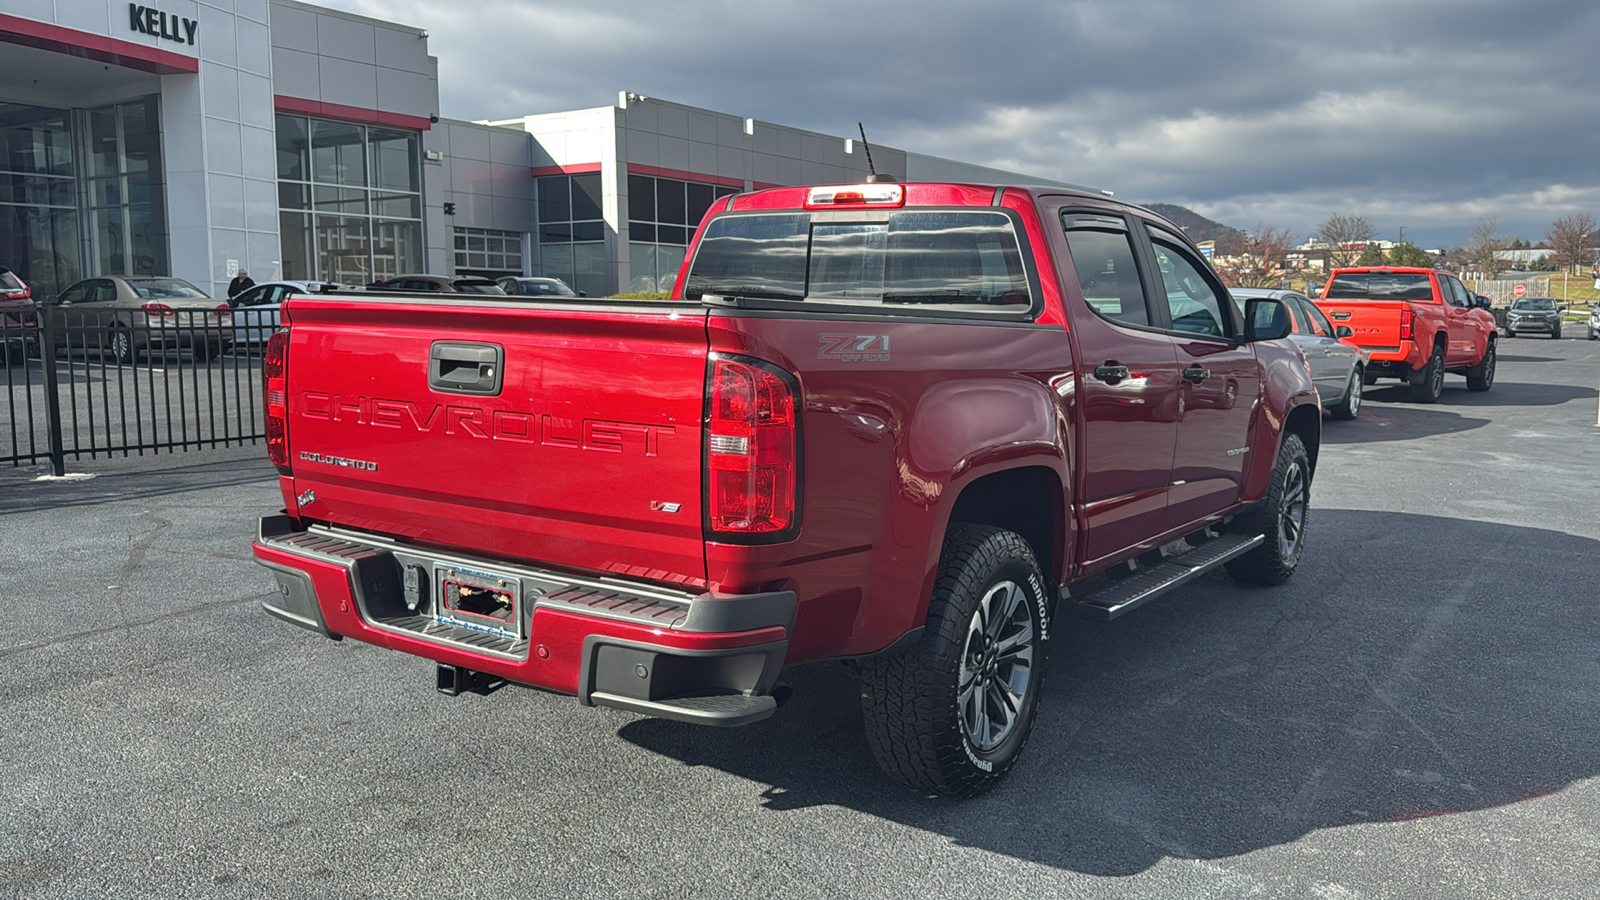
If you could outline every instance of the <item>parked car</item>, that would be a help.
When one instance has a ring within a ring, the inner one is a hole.
[[[35,311],[30,288],[9,268],[0,265],[0,365],[19,366],[24,363],[30,344],[37,340]]]
[[[1517,300],[1507,313],[1505,328],[1506,338],[1514,338],[1520,333],[1536,332],[1550,335],[1554,340],[1561,337],[1560,305],[1554,298],[1544,297],[1524,297]]]
[[[235,345],[262,345],[280,326],[279,310],[284,299],[291,294],[324,290],[330,287],[329,283],[318,281],[275,281],[259,284],[229,299],[229,304],[235,311],[233,316]]]
[[[197,361],[206,361],[226,351],[232,345],[231,308],[183,279],[167,276],[104,276],[80,280],[58,295],[44,299],[56,331],[56,346],[79,347],[109,355],[119,362],[133,362],[142,354],[190,351]]]
[[[1425,268],[1384,266],[1335,269],[1316,304],[1334,323],[1350,326],[1354,335],[1352,341],[1368,352],[1363,377],[1368,385],[1380,378],[1397,378],[1408,385],[1413,402],[1434,403],[1441,398],[1446,373],[1464,375],[1470,391],[1489,391],[1494,381],[1497,332],[1493,317],[1453,273]]]
[[[515,296],[556,297],[586,297],[587,293],[574,290],[560,279],[548,277],[531,277],[505,276],[498,279],[497,284],[506,294]]]
[[[1600,337],[1600,303],[1596,303],[1591,305],[1587,321],[1587,336],[1589,340],[1595,340]]]
[[[1365,360],[1362,350],[1353,343],[1353,329],[1344,325],[1335,326],[1309,298],[1291,290],[1256,288],[1238,288],[1229,290],[1242,312],[1244,300],[1252,297],[1276,299],[1285,303],[1293,314],[1294,324],[1291,338],[1304,353],[1324,407],[1337,419],[1352,420],[1358,416],[1362,397]]]
[[[476,276],[450,276],[419,274],[405,274],[396,276],[368,285],[369,288],[396,291],[438,292],[501,295],[505,293],[493,280]]]

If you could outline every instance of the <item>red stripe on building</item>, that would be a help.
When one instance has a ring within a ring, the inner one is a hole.
[[[0,13],[0,41],[68,55],[160,75],[198,73],[199,62],[197,58],[157,48]]]
[[[598,162],[586,163],[532,167],[531,172],[532,176],[539,177],[567,174],[568,175],[594,173],[602,171],[602,163]]]
[[[345,120],[365,124],[417,130],[430,130],[432,122],[429,118],[392,113],[281,95],[274,95],[275,108],[280,112],[289,112]]]
[[[626,167],[629,174],[661,177],[736,188],[741,190],[745,190],[745,181],[741,179],[657,167],[628,162]]]
[[[783,187],[787,186],[779,183],[752,182],[752,190],[762,190]]]

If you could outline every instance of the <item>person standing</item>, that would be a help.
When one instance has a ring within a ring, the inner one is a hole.
[[[230,300],[239,294],[255,286],[255,282],[248,276],[248,272],[244,269],[240,269],[235,277],[229,284],[227,288],[227,295]]]

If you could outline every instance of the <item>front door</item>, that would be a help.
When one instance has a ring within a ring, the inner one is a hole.
[[[1180,383],[1175,452],[1168,504],[1167,527],[1183,528],[1224,510],[1237,501],[1251,451],[1251,426],[1261,393],[1261,372],[1253,348],[1242,342],[1243,324],[1225,290],[1208,265],[1177,236],[1151,224],[1148,229],[1150,251],[1161,288],[1157,310],[1175,341]]]

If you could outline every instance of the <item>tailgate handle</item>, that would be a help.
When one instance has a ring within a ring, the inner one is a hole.
[[[498,396],[502,386],[504,348],[496,344],[468,342],[435,341],[431,346],[429,364],[429,386],[433,391],[488,396]]]

